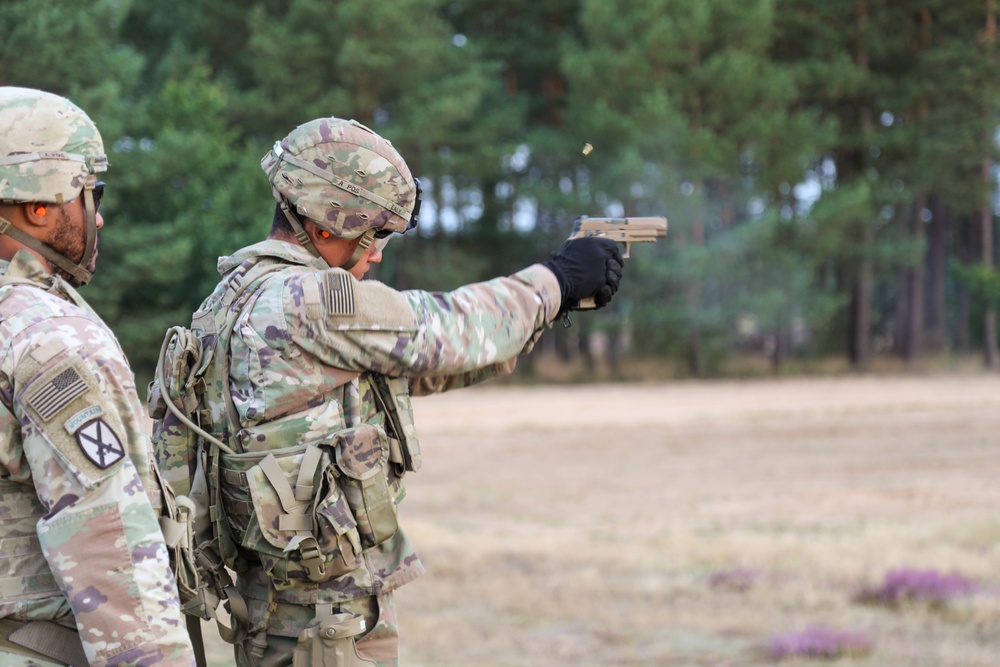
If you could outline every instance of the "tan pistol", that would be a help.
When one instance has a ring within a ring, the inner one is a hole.
[[[610,218],[594,218],[583,216],[575,220],[574,229],[568,239],[575,239],[591,236],[606,237],[624,245],[623,259],[629,259],[631,243],[651,243],[666,236],[668,224],[666,217],[632,217]],[[580,301],[579,310],[596,308],[595,298],[589,297]]]

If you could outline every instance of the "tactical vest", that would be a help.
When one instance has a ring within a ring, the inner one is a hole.
[[[166,480],[193,500],[195,571],[181,590],[186,612],[206,618],[214,615],[205,607],[214,597],[199,580],[205,575],[216,580],[215,591],[231,598],[238,595],[219,570],[220,561],[237,573],[258,562],[277,591],[305,583],[321,583],[348,573],[360,566],[362,552],[389,539],[397,532],[396,506],[404,494],[402,476],[420,467],[420,450],[414,427],[407,381],[371,374],[355,375],[349,381],[360,387],[371,386],[379,409],[369,423],[352,423],[317,443],[267,451],[245,451],[243,444],[253,434],[242,426],[231,396],[229,368],[230,343],[237,320],[251,308],[268,278],[289,265],[264,261],[250,266],[242,265],[226,276],[226,293],[212,309],[195,312],[190,330],[176,327],[166,335],[155,382],[150,386],[150,412],[154,419],[154,445],[159,463],[185,471],[192,479],[187,487],[167,470]],[[229,642],[249,629],[222,630]],[[212,406],[225,406],[225,414],[210,413]]]

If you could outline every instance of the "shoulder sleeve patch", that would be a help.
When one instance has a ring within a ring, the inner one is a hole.
[[[30,356],[40,364],[44,364],[66,349],[66,345],[59,339],[53,339],[48,342],[35,348],[30,352]]]
[[[103,471],[125,458],[125,450],[119,437],[111,427],[100,417],[84,424],[75,434],[78,446],[88,460]]]
[[[26,398],[26,402],[45,423],[49,421],[77,398],[89,390],[88,384],[73,367],[69,367],[46,380]]]
[[[324,307],[328,316],[354,316],[355,310],[354,277],[347,272],[331,271],[323,274],[324,279],[323,284]]]

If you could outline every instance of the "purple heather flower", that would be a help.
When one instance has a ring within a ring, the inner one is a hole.
[[[895,606],[908,602],[921,602],[936,606],[942,606],[957,598],[970,595],[979,589],[976,583],[957,573],[944,574],[935,570],[917,570],[905,568],[888,571],[881,586],[862,590],[858,597],[862,602]]]
[[[770,659],[777,660],[795,657],[806,657],[834,659],[844,657],[858,657],[870,654],[874,647],[874,640],[863,633],[837,630],[818,626],[812,626],[802,631],[789,633],[777,636],[771,639],[767,647],[767,654]]]

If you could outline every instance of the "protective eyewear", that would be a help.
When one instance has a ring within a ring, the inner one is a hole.
[[[402,233],[409,231],[417,226],[419,213],[422,199],[422,190],[419,179],[414,179],[416,189],[414,205],[410,215],[410,219],[407,228]],[[380,241],[386,240],[395,232],[387,229],[382,229],[375,232],[376,244]],[[379,247],[384,248],[386,242],[382,242]]]
[[[105,182],[101,181],[97,181],[93,190],[93,197],[95,209],[95,214],[100,210],[104,194]]]

